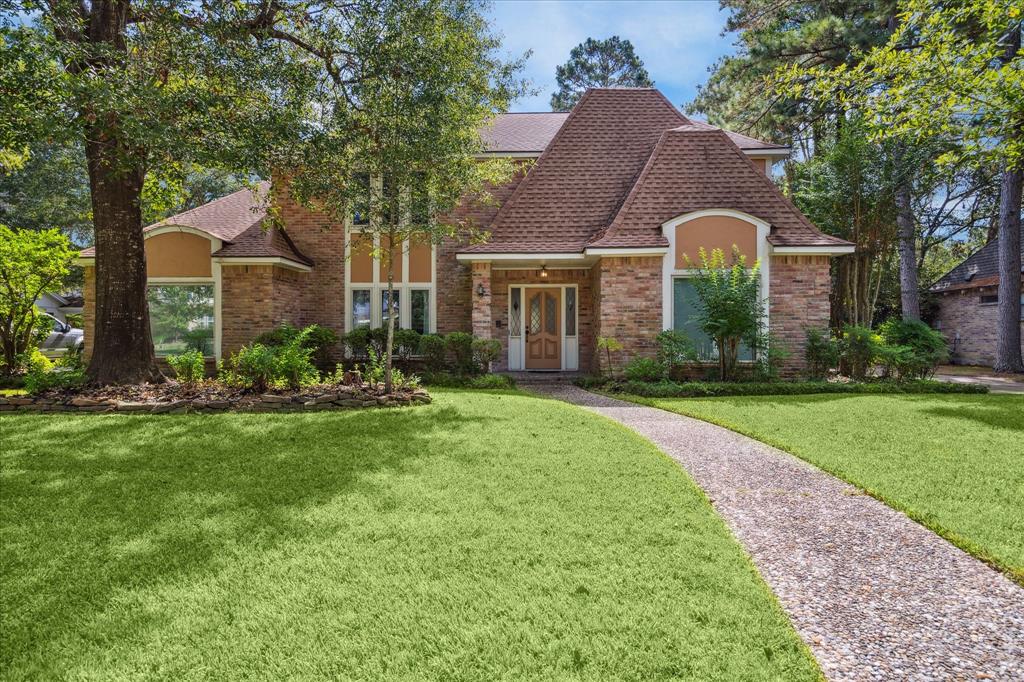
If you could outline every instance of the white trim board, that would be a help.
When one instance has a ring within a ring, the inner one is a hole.
[[[856,247],[853,245],[836,245],[834,246],[777,246],[772,248],[772,255],[825,255],[829,256],[855,253]]]

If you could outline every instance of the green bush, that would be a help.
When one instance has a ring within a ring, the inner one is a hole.
[[[453,361],[453,368],[456,372],[464,374],[474,374],[478,371],[474,362],[473,351],[473,342],[474,338],[471,334],[463,332],[451,332],[445,336],[446,348]]]
[[[236,353],[231,355],[229,362],[229,369],[225,377],[229,383],[236,383],[246,388],[250,388],[258,392],[264,392],[276,380],[276,361],[274,349],[261,343],[253,343],[243,347]]]
[[[306,385],[318,382],[319,374],[311,359],[313,350],[302,345],[302,335],[291,341],[273,350],[273,379],[278,382],[282,382],[289,388],[294,390]]]
[[[446,361],[447,351],[447,344],[445,338],[439,335],[433,334],[421,335],[419,349],[419,353],[423,358],[424,365],[428,371],[434,372],[438,372],[444,369]]]
[[[301,336],[301,347],[311,350],[311,359],[322,369],[327,369],[330,365],[330,357],[331,351],[339,342],[339,336],[329,328],[316,324],[309,325],[301,330],[288,323],[283,323],[274,329],[258,336],[253,341],[270,347],[278,347],[283,346],[295,340]]]
[[[839,345],[840,353],[840,372],[858,381],[864,380],[873,363],[877,361],[883,341],[880,336],[867,327],[855,325],[848,325],[844,327]]]
[[[31,368],[24,378],[24,388],[30,394],[35,395],[53,389],[68,389],[78,387],[85,383],[85,374],[83,370],[66,369],[50,370],[44,370],[39,367]]]
[[[395,359],[407,368],[412,358],[419,350],[421,334],[415,330],[409,329],[395,329],[393,340],[393,350]]]
[[[196,351],[202,354],[206,354],[212,349],[213,335],[213,330],[209,328],[198,328],[184,333],[183,336],[187,350]]]
[[[425,373],[422,378],[422,384],[429,386],[451,388],[465,388],[487,390],[501,390],[515,388],[515,382],[511,377],[501,374],[486,374],[478,376],[465,376],[442,371],[438,372]]]
[[[193,386],[201,382],[204,377],[205,363],[203,353],[197,350],[191,350],[178,355],[170,355],[166,357],[167,361],[180,383],[187,386]]]
[[[840,356],[840,341],[834,338],[828,330],[808,329],[806,334],[805,357],[808,376],[813,379],[823,379],[828,376],[829,372],[838,367]]]
[[[657,346],[657,360],[670,372],[675,368],[698,360],[697,354],[691,339],[682,331],[671,329],[660,332],[655,338]]]
[[[888,349],[882,356],[887,375],[893,375],[900,379],[911,378],[927,379],[933,374],[938,365],[947,360],[949,355],[946,342],[942,334],[919,320],[889,320],[879,327],[879,332]]]
[[[972,394],[989,392],[986,386],[973,384],[957,384],[925,380],[915,380],[899,382],[886,380],[856,383],[834,383],[818,381],[786,382],[677,382],[665,381],[654,383],[635,381],[606,382],[602,385],[595,384],[592,377],[574,382],[581,387],[650,398],[740,396],[826,394],[946,393],[953,394],[967,393]]]
[[[666,374],[666,366],[651,358],[637,357],[629,361],[625,367],[624,372],[626,379],[630,381],[649,382],[655,382],[663,380]]]
[[[487,339],[473,338],[472,345],[473,362],[476,368],[485,374],[489,373],[492,365],[500,356],[502,349],[501,343],[496,339]]]

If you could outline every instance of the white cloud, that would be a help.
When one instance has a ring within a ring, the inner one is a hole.
[[[555,67],[567,60],[570,50],[588,37],[601,38],[617,35],[632,42],[657,86],[677,105],[692,99],[698,85],[707,78],[707,68],[721,56],[732,52],[731,39],[720,35],[726,18],[716,2],[595,2],[496,0],[491,12],[494,28],[503,35],[503,48],[513,55],[520,55],[528,50],[533,50],[524,74],[540,90],[535,96],[524,98],[512,106],[515,111],[547,110],[551,93],[555,90]]]

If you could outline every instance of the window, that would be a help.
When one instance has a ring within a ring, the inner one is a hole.
[[[212,284],[186,285],[150,285],[147,290],[151,329],[156,355],[161,356],[180,353],[189,350],[198,350],[208,356],[213,356],[214,316],[214,289]]]
[[[568,286],[565,290],[565,334],[570,337],[576,335],[576,289]]]
[[[429,332],[429,290],[423,289],[415,289],[410,292],[410,328],[424,335]]]
[[[521,289],[517,287],[511,289],[511,301],[509,315],[509,334],[513,337],[519,337],[521,333]]]
[[[387,326],[390,314],[389,305],[389,293],[386,289],[382,289],[380,298],[381,304],[381,327]],[[394,292],[395,298],[395,304],[396,314],[400,313],[401,308],[401,291],[397,288]],[[400,314],[395,319],[396,327],[400,327]]]
[[[360,188],[359,194],[360,198],[354,201],[353,214],[352,221],[353,225],[369,225],[369,215],[370,183],[370,175],[363,173],[355,175],[352,182]]]
[[[713,340],[702,331],[697,320],[700,310],[699,300],[692,280],[685,278],[678,277],[673,280],[673,328],[683,332],[692,340],[699,362],[710,362],[718,360],[718,349]],[[744,343],[739,350],[738,357],[739,361],[750,361],[754,358],[751,351]]]
[[[368,289],[357,289],[352,291],[352,328],[367,327],[371,326],[371,291]]]
[[[998,294],[992,295],[980,295],[980,305],[993,305],[998,303]]]
[[[416,173],[414,176],[413,186],[411,192],[411,220],[413,225],[426,225],[429,221],[429,194],[426,184],[426,177],[424,173]]]

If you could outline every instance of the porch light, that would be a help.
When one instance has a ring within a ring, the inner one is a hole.
[[[485,291],[484,287],[482,283],[478,283],[477,287],[476,292],[479,297],[481,297],[485,296]]]
[[[548,277],[548,273],[546,269],[546,265],[542,265],[540,272],[540,277],[542,278],[546,278]]]

